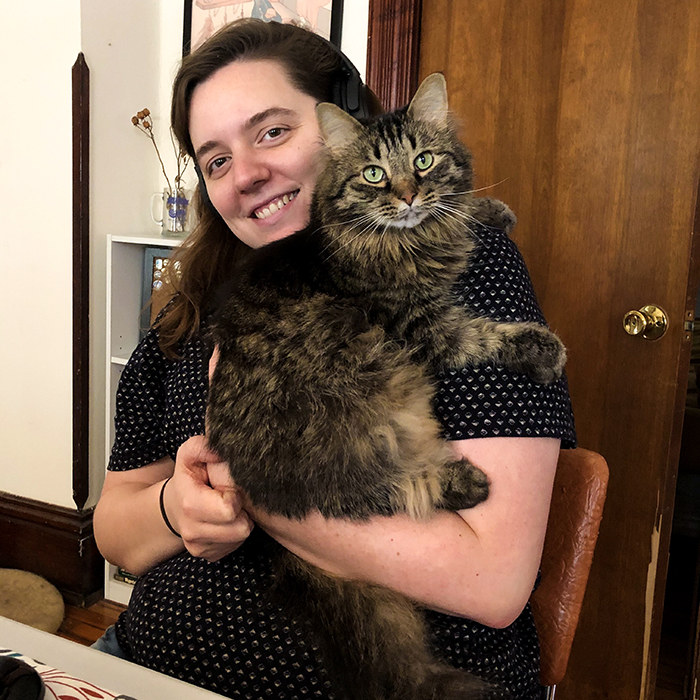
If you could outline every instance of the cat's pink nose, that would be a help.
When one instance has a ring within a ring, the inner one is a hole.
[[[401,194],[401,199],[407,203],[410,206],[414,200],[416,196],[415,192],[408,191],[410,192],[405,192],[402,196]]]

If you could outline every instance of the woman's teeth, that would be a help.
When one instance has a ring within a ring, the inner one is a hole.
[[[263,208],[254,212],[255,217],[259,219],[264,219],[277,212],[295,198],[298,194],[298,190],[296,191],[285,195],[279,199],[272,202]]]

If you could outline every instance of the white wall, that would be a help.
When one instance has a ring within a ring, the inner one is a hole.
[[[0,149],[0,192],[2,196],[2,230],[0,241],[0,317],[4,336],[0,345],[0,490],[72,507],[71,463],[72,455],[72,223],[71,68],[80,50],[80,0],[35,0],[31,3],[0,2],[2,89],[2,143]]]
[[[367,35],[368,28],[369,0],[345,0],[343,7],[343,23],[341,37],[341,47],[343,51],[350,59],[364,78],[366,73]]]
[[[31,3],[0,3],[0,25],[4,30],[0,50],[0,63],[3,67],[3,124],[0,154],[0,190],[3,194],[3,228],[0,259],[0,318],[6,335],[0,346],[0,490],[73,509],[72,488],[72,137],[71,68],[81,50],[90,70],[91,345],[90,350],[91,413],[90,418],[91,489],[89,505],[97,500],[104,468],[104,372],[105,244],[108,233],[143,230],[151,225],[147,200],[159,180],[149,141],[131,125],[130,116],[147,104],[157,103],[160,67],[160,0],[61,0],[35,0]]]
[[[168,136],[170,87],[182,53],[182,0],[35,0],[31,4],[0,2],[0,25],[4,29],[0,52],[3,74],[0,188],[3,198],[3,229],[0,239],[0,319],[5,336],[0,345],[0,490],[73,509],[72,492],[72,147],[71,68],[81,50],[90,70],[90,198],[91,259],[90,330],[90,506],[97,501],[104,471],[105,265],[107,235],[123,233],[158,233],[149,215],[150,196],[165,184],[150,141],[131,124],[131,116],[146,106],[153,112],[158,141],[168,168],[174,161]],[[345,0],[343,47],[362,74],[365,68],[368,0]]]
[[[161,31],[160,0],[82,0],[82,49],[90,71],[90,158],[91,304],[90,329],[91,342],[90,367],[90,494],[87,506],[96,503],[102,483],[105,466],[105,356],[106,260],[107,236],[113,234],[158,233],[158,228],[150,219],[150,195],[159,188],[159,167],[151,142],[131,124],[131,117],[146,106],[156,114],[159,98]]]

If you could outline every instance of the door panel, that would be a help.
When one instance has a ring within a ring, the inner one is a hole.
[[[697,271],[690,273],[693,223],[697,202],[700,143],[700,4],[695,0],[448,0],[423,0],[419,77],[441,70],[446,75],[452,108],[462,122],[464,137],[474,154],[478,186],[509,203],[520,219],[514,235],[523,252],[547,318],[571,350],[568,372],[580,444],[603,454],[610,466],[610,486],[601,532],[567,678],[558,691],[562,698],[634,700],[653,695],[670,526],[690,344],[684,328],[688,286],[697,289]],[[621,324],[625,312],[653,303],[665,309],[671,324],[664,338],[652,342],[626,335]]]

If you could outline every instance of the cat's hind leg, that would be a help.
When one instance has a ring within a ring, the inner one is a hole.
[[[329,575],[298,558],[274,542],[269,542],[276,550],[273,555],[276,563],[273,587],[270,591],[271,599],[283,608],[292,619],[306,621],[305,630],[316,643],[333,686],[333,693],[347,700],[482,700],[492,697],[493,686],[462,670],[455,669],[434,658],[428,646],[428,637],[424,617],[409,599],[387,588],[363,582]]]
[[[489,492],[489,480],[482,470],[475,466],[465,459],[446,463],[442,472],[442,495],[437,505],[440,508],[453,511],[471,508],[487,499]]]
[[[396,475],[392,498],[392,508],[398,512],[405,512],[415,519],[427,518],[438,509],[458,510],[473,507],[487,498],[490,485],[485,474],[465,459],[456,459],[451,445],[442,436],[432,410],[433,388],[420,367],[408,364],[387,382],[385,395],[391,407],[385,419],[374,432],[375,444],[379,453],[383,453],[391,464],[390,471]]]

